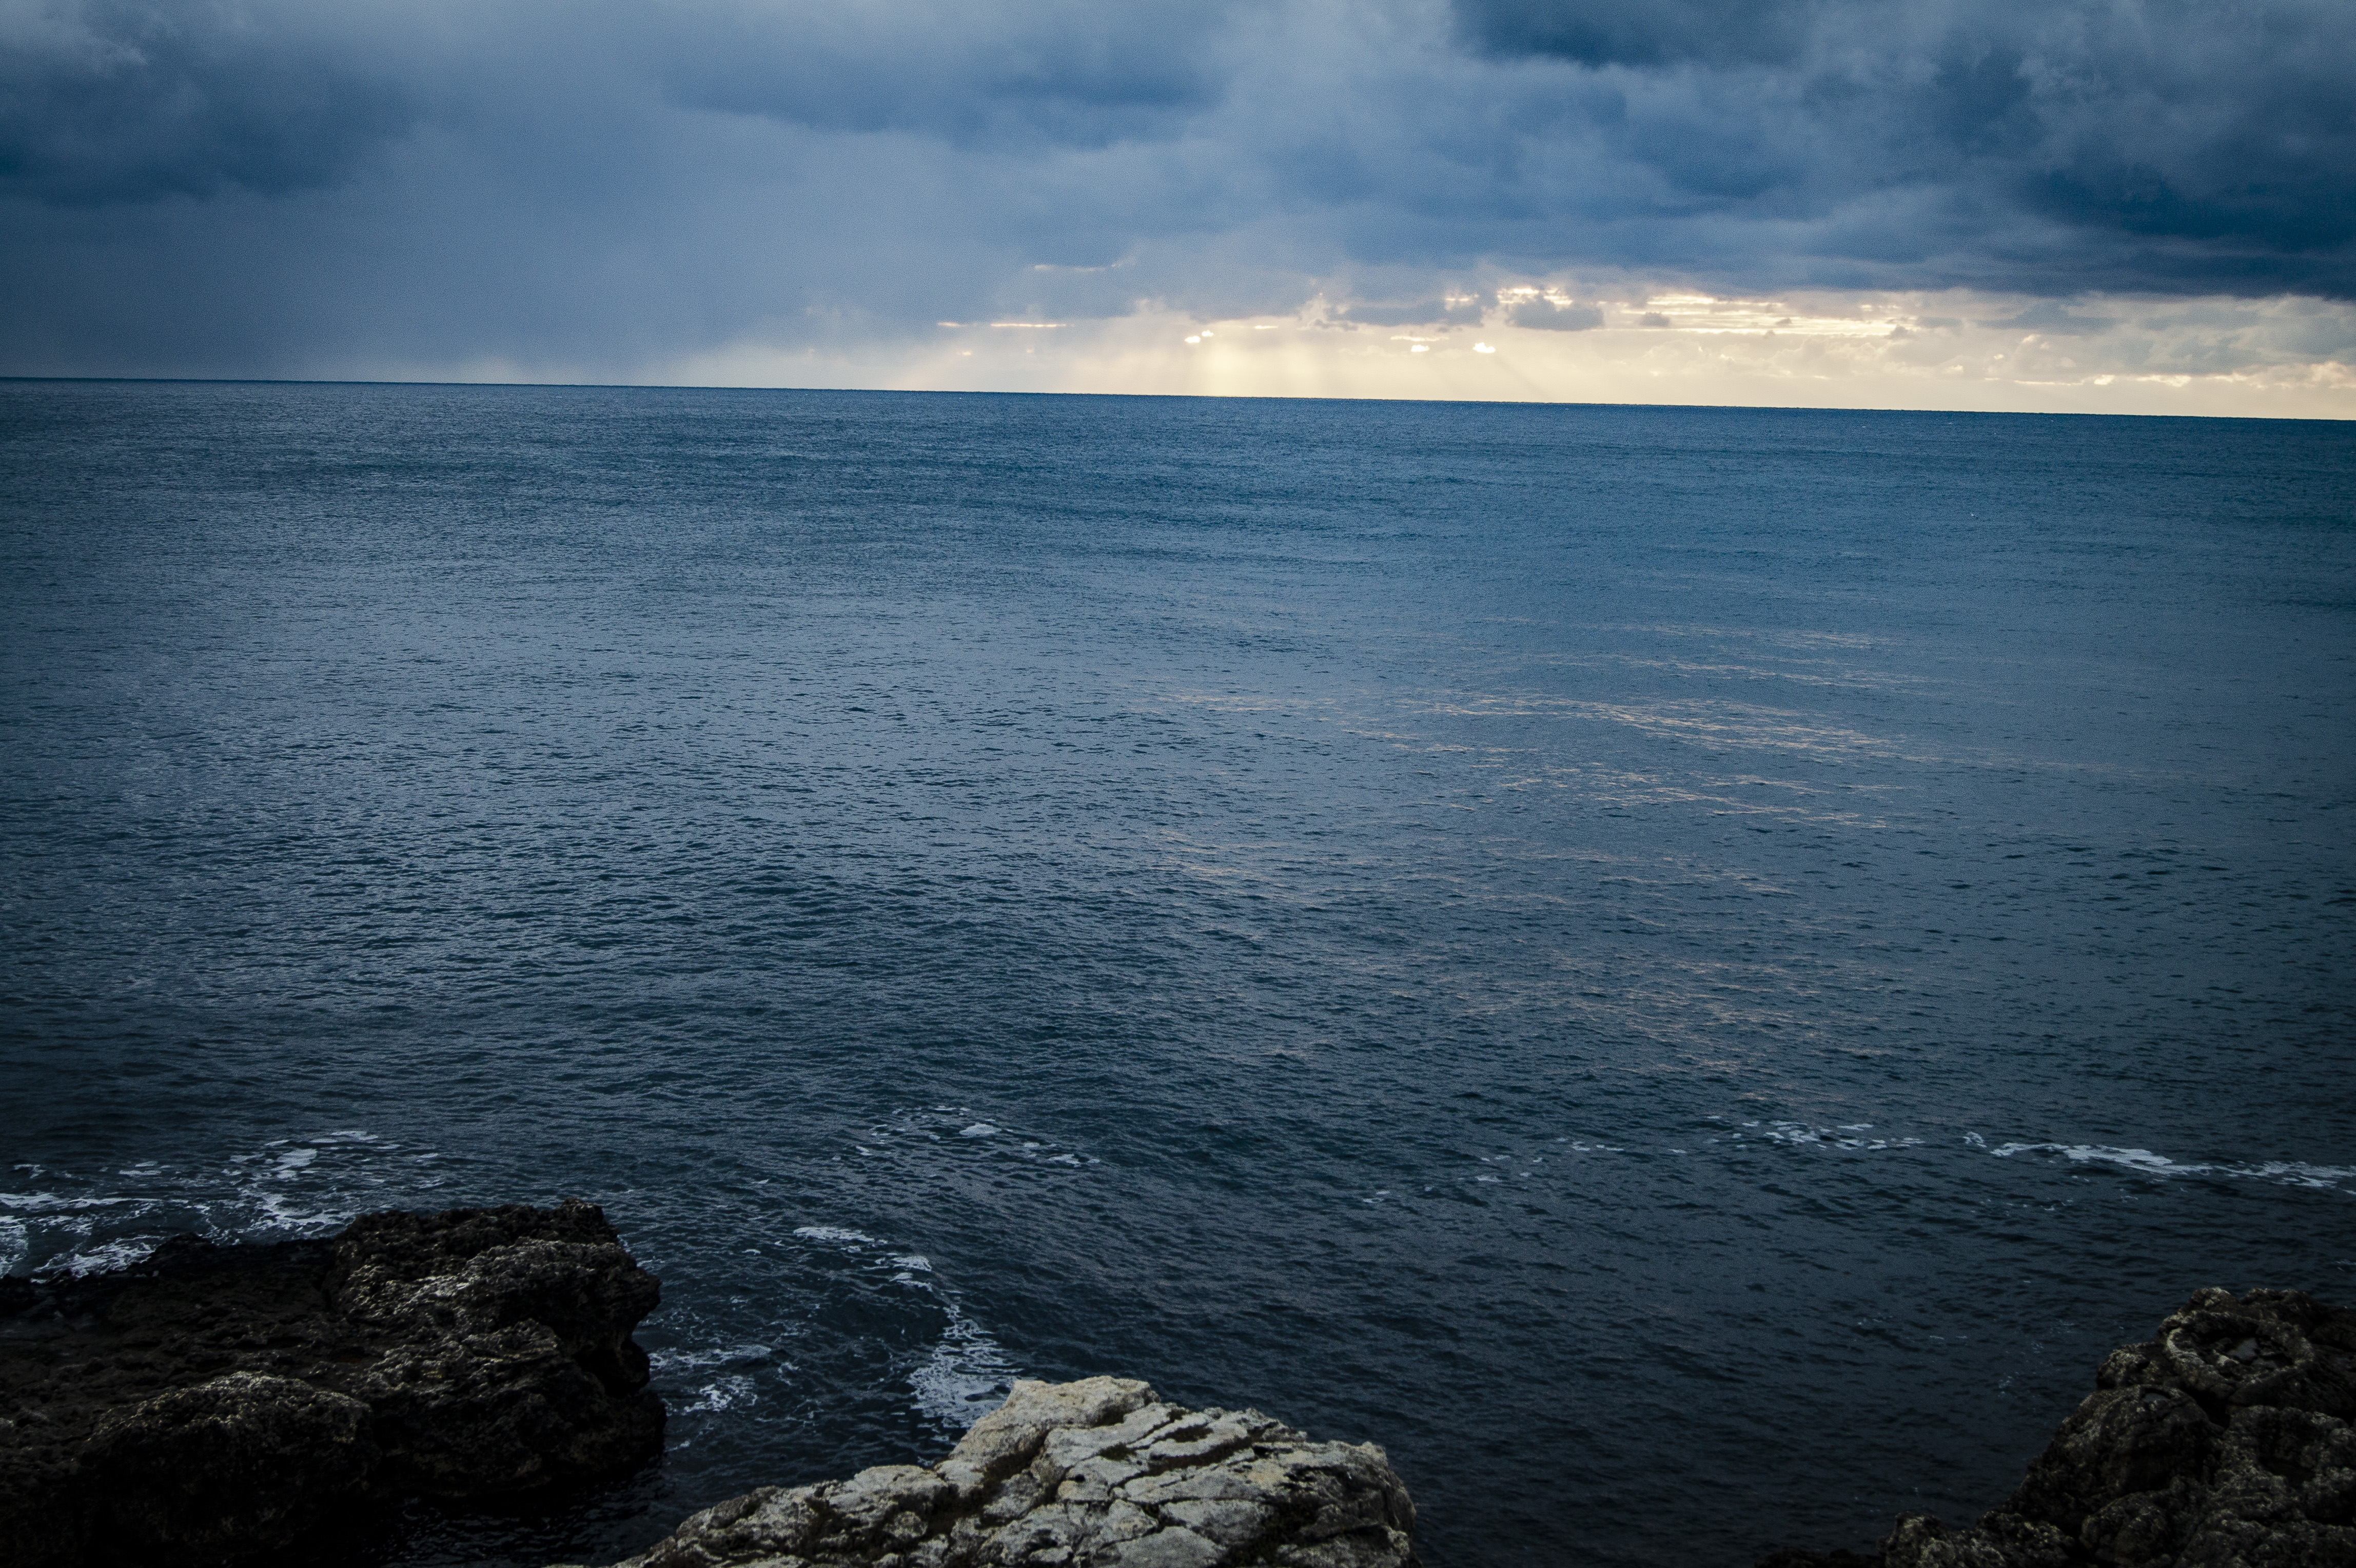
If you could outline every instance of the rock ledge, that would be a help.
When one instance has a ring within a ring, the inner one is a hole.
[[[1255,1411],[1187,1410],[1161,1402],[1144,1382],[1099,1377],[1058,1385],[1020,1380],[1004,1406],[980,1421],[938,1465],[871,1467],[847,1481],[755,1490],[692,1516],[669,1539],[616,1568],[1161,1568],[1269,1564],[1278,1568],[1415,1568],[1412,1502],[1378,1447],[1315,1442]]]
[[[664,1416],[632,1332],[659,1295],[595,1206],[573,1200],[551,1210],[527,1207],[362,1215],[332,1240],[223,1246],[180,1236],[125,1270],[76,1280],[0,1279],[0,1553],[15,1568],[63,1568],[110,1563],[207,1563],[305,1542],[370,1505],[400,1498],[467,1498],[532,1491],[610,1475],[659,1453]]]

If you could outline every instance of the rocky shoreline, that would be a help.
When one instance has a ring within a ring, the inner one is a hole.
[[[659,1455],[664,1416],[632,1333],[659,1295],[594,1205],[364,1215],[332,1240],[234,1247],[177,1237],[130,1268],[74,1280],[0,1279],[0,1540],[12,1566],[54,1568],[123,1563],[223,1563],[288,1550],[312,1552],[371,1511],[411,1498],[453,1502],[548,1493],[613,1478]],[[1378,1447],[1312,1440],[1258,1412],[1182,1409],[1137,1380],[1102,1377],[1058,1385],[1024,1381],[936,1465],[875,1466],[844,1481],[758,1489],[696,1514],[623,1568],[1413,1568],[1414,1504]],[[2199,1292],[2146,1343],[2119,1348],[2011,1498],[1965,1529],[1904,1515],[1874,1555],[1783,1550],[1759,1568],[2356,1568],[2356,1315],[2292,1291]]]
[[[211,1564],[292,1552],[330,1560],[368,1510],[409,1498],[459,1502],[543,1493],[615,1477],[659,1455],[664,1415],[632,1333],[659,1294],[594,1206],[367,1214],[331,1240],[230,1247],[180,1236],[131,1267],[83,1278],[0,1280],[0,1538],[12,1568],[71,1568],[116,1563]],[[1162,1402],[1144,1382],[1101,1377],[1059,1386],[1024,1381],[935,1466],[882,1466],[843,1482],[755,1491],[693,1516],[629,1568],[858,1563],[877,1568],[1115,1564],[1129,1568],[1415,1568],[1412,1501],[1378,1448],[1313,1441],[1257,1412],[1193,1411]]]

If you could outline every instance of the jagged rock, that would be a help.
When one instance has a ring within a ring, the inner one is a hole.
[[[2115,1350],[2097,1373],[2097,1388],[2064,1423],[2009,1500],[1967,1529],[1951,1530],[1927,1516],[1903,1516],[1879,1550],[1885,1568],[2356,1568],[2356,1316],[2294,1291],[2257,1290],[2241,1298],[2216,1288],[2197,1293],[2145,1344]],[[1768,1560],[1761,1568],[1810,1568],[1831,1560],[1792,1552]]]
[[[758,1489],[690,1517],[670,1538],[616,1568],[1215,1568],[1249,1563],[1283,1568],[1414,1568],[1412,1502],[1378,1447],[1312,1441],[1256,1411],[1186,1410],[1161,1402],[1144,1382],[1103,1377],[1058,1385],[1019,1380],[1006,1404],[979,1422],[938,1465],[873,1467],[846,1481]]]
[[[553,1210],[525,1207],[361,1216],[333,1240],[230,1247],[180,1236],[130,1268],[78,1280],[0,1280],[0,1553],[16,1568],[125,1563],[204,1563],[287,1546],[350,1520],[355,1509],[397,1498],[463,1498],[529,1491],[610,1474],[657,1454],[664,1418],[631,1331],[658,1300],[658,1283],[631,1260],[596,1207],[570,1201]]]

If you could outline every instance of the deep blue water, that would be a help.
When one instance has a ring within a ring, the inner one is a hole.
[[[2288,1284],[2356,1300],[2356,425],[2078,418],[781,392],[0,382],[0,1263],[87,1268],[183,1227],[251,1237],[327,1229],[362,1208],[591,1197],[665,1283],[646,1341],[673,1416],[664,1465],[596,1505],[542,1518],[421,1519],[395,1561],[536,1563],[635,1549],[719,1497],[938,1453],[1009,1376],[1141,1375],[1182,1401],[1257,1405],[1322,1435],[1383,1442],[1416,1494],[1430,1564],[1740,1564],[1780,1544],[1865,1545],[1903,1508],[1965,1517],[1999,1499],[2115,1344],[2200,1285]]]

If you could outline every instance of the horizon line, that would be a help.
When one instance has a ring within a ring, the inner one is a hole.
[[[1452,399],[1380,396],[1314,396],[1278,393],[1136,392],[1086,391],[1007,391],[964,389],[763,386],[669,382],[605,382],[460,381],[310,377],[79,375],[0,373],[0,383],[465,388],[497,390],[687,392],[712,393],[1043,398],[1361,404],[1379,403],[1469,407],[1657,410],[1795,414],[1909,414],[1967,418],[2200,421],[2356,425],[2356,414],[2302,414],[1959,409],[1931,407],[1861,407],[1837,405],[1608,402],[1543,399]]]

